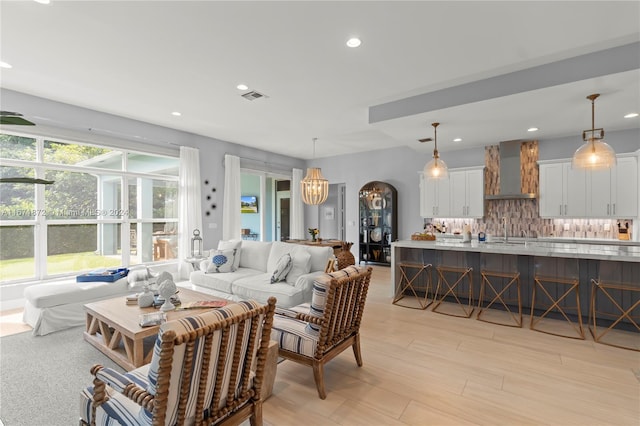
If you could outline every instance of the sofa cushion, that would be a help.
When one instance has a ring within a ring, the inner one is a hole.
[[[274,271],[278,262],[283,255],[290,254],[293,258],[293,252],[300,247],[298,247],[295,245],[278,241],[271,242],[271,246],[267,261],[267,271]]]
[[[236,280],[261,274],[261,272],[252,269],[244,268],[240,268],[236,271],[227,273],[212,273],[208,274],[204,272],[207,270],[193,271],[190,275],[190,282],[195,285],[231,294],[232,290],[231,284]]]
[[[289,307],[304,303],[304,293],[302,289],[292,286],[285,282],[281,282],[270,284],[271,273],[264,273],[236,280],[231,285],[233,294],[245,300],[256,300],[261,303],[266,303],[269,297],[273,296],[277,298],[277,306],[282,307]]]
[[[304,246],[311,255],[311,262],[310,271],[325,271],[326,266],[329,259],[333,256],[334,252],[332,247],[308,246]]]
[[[306,326],[306,322],[301,321],[282,315],[274,315],[273,323],[271,331],[271,339],[278,342],[279,348],[304,355],[308,357],[314,357],[319,338],[318,333],[309,333]]]
[[[241,267],[253,269],[263,272],[267,272],[267,261],[270,253],[272,242],[261,242],[257,241],[243,240],[240,255],[240,261],[239,266]]]
[[[272,275],[271,280],[272,284],[277,282],[284,281],[287,275],[290,271],[292,267],[292,258],[290,254],[286,253],[277,261],[276,267]]]
[[[230,240],[226,241],[220,240],[218,244],[218,250],[236,249],[232,270],[234,271],[239,268],[241,247],[242,245],[242,240]]]
[[[208,266],[206,273],[219,273],[234,272],[235,270],[233,267],[235,260],[237,249],[228,249],[224,250],[216,250],[212,255],[211,263]]]

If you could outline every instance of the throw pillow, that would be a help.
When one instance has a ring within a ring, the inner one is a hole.
[[[287,275],[292,268],[293,264],[291,255],[288,253],[280,257],[278,261],[274,272],[271,278],[271,282],[272,284],[277,282],[284,281]]]
[[[302,247],[297,247],[291,252],[292,258],[292,267],[286,277],[286,282],[294,287],[299,278],[303,275],[310,273],[311,260],[311,256],[309,252]]]
[[[235,260],[236,254],[237,249],[230,249],[226,250],[216,250],[213,255],[211,262],[208,267],[206,273],[218,273],[233,272],[233,265]]]
[[[220,240],[218,244],[218,250],[226,250],[235,249],[236,251],[232,267],[232,271],[235,272],[239,267],[240,260],[241,256],[240,255],[242,243],[242,240],[232,240],[224,241]]]

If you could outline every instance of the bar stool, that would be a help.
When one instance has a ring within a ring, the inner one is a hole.
[[[437,255],[438,259],[436,269],[438,276],[438,281],[434,299],[435,304],[432,309],[433,312],[454,316],[468,318],[472,315],[474,310],[473,299],[473,279],[472,274],[473,268],[468,266],[465,252],[449,251],[439,251]],[[465,302],[460,299],[467,299]],[[445,301],[450,302],[444,304]]]
[[[477,320],[483,321],[495,324],[516,327],[522,327],[522,310],[520,276],[516,255],[509,255],[481,253],[481,274],[482,280],[479,295]],[[508,319],[502,319],[498,313],[501,308],[510,315]],[[491,318],[482,317],[486,310],[495,305],[497,309],[485,313]],[[512,311],[514,303],[517,308],[517,313]],[[488,301],[485,307],[485,294]]]
[[[578,259],[542,257],[534,257],[535,267],[534,281],[531,305],[531,314],[530,329],[558,336],[579,339],[585,338],[582,322],[579,293],[579,274]],[[565,333],[558,329],[559,325],[557,321],[544,321],[551,319],[549,315],[553,313],[559,314],[571,325],[572,331]],[[575,311],[578,318],[572,320],[566,311]],[[541,315],[535,315],[536,307],[539,311],[544,310]]]
[[[400,262],[398,266],[401,276],[392,303],[401,306],[414,309],[426,309],[434,300],[429,301],[428,297],[432,290],[431,287],[432,282],[431,277],[432,264],[421,264],[405,262]],[[417,301],[418,306],[398,303],[402,300],[406,303],[411,299]],[[426,279],[422,280],[422,275],[426,275]],[[418,295],[424,291],[424,297]],[[406,294],[407,290],[411,291],[409,295]]]
[[[591,280],[592,284],[589,315],[589,329],[595,342],[625,349],[640,351],[640,327],[638,323],[640,319],[640,283],[636,281],[640,274],[640,264],[602,260],[599,264],[598,278]],[[604,296],[598,301],[598,294]],[[597,326],[602,325],[599,333]],[[623,332],[622,327],[630,330]],[[631,282],[635,278],[635,283]]]

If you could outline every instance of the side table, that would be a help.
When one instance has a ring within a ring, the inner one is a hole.
[[[194,271],[199,271],[200,269],[200,265],[201,261],[205,259],[205,257],[191,257],[189,258],[185,258],[184,260],[192,265]]]

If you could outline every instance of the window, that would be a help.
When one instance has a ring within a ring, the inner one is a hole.
[[[171,260],[177,258],[178,183],[179,159],[175,157],[121,150],[69,141],[58,141],[45,138],[11,134],[0,134],[0,176],[41,178],[55,182],[49,185],[0,182],[0,240],[13,242],[0,245],[0,284],[11,282],[77,274],[84,271],[101,268]]]

